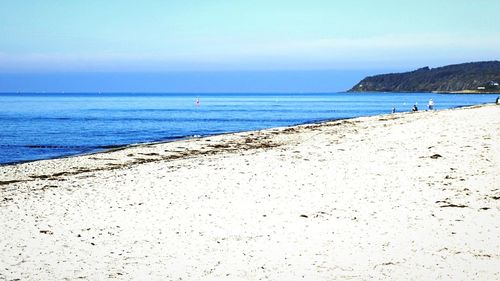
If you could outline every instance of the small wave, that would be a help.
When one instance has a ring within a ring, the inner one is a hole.
[[[24,148],[43,149],[80,149],[95,148],[97,147],[89,146],[76,146],[56,145],[43,145],[33,144],[29,145],[21,144],[0,144],[0,148]]]
[[[85,146],[75,146],[57,145],[23,145],[24,147],[38,149],[86,149],[93,148],[97,148],[99,147]]]

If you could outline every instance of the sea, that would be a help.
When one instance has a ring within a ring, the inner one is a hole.
[[[493,102],[497,95],[478,94],[386,93],[281,93],[277,94],[247,93],[230,94],[224,93],[198,94],[144,93],[0,93],[0,165],[90,153],[132,144],[169,141],[227,133],[286,126],[332,120],[391,113],[393,107],[399,112],[408,112],[415,103],[420,110],[426,110],[429,99],[433,99],[437,110]]]

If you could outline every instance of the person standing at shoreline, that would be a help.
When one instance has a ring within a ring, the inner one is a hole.
[[[434,108],[434,103],[433,99],[430,99],[428,103],[428,108],[429,110],[433,110]]]

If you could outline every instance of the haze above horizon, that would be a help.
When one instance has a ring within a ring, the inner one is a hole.
[[[134,91],[141,88],[153,91],[251,91],[341,91],[366,75],[390,71],[404,71],[426,66],[436,66],[473,61],[500,59],[499,1],[429,0],[406,2],[390,0],[329,1],[325,0],[305,1],[242,1],[204,1],[198,0],[176,1],[64,1],[49,0],[45,1],[26,0],[22,1],[2,1],[0,12],[0,91],[60,91],[85,90],[122,91],[125,85]],[[116,77],[107,82],[98,77]],[[210,86],[210,79],[215,79],[217,87]]]

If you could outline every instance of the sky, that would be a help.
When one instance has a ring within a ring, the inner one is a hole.
[[[181,1],[157,0],[134,1],[130,0],[84,1],[50,0],[0,0],[0,91],[125,91],[129,89],[149,91],[299,91],[340,91],[355,83],[365,75],[414,69],[425,66],[437,66],[456,63],[500,59],[500,0],[421,0],[417,1],[385,0],[285,0],[185,0]],[[114,77],[111,82],[102,81],[102,77]],[[217,82],[218,88],[207,83],[212,79]]]

